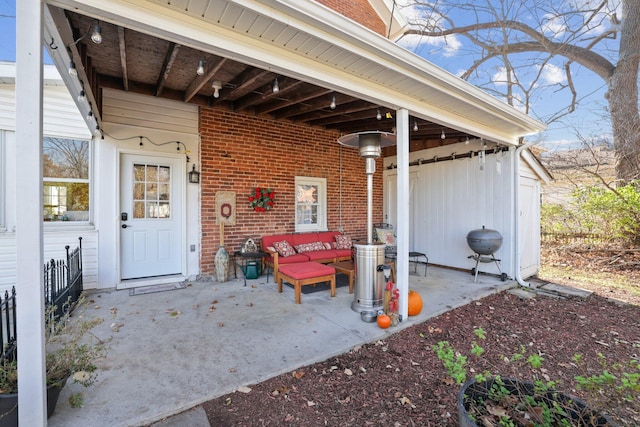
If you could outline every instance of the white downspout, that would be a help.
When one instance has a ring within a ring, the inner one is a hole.
[[[520,192],[520,157],[522,152],[526,149],[536,144],[531,142],[520,146],[515,150],[514,161],[514,207],[513,211],[514,217],[514,231],[515,257],[514,261],[515,271],[515,279],[519,285],[530,288],[532,284],[525,282],[521,275],[521,268],[520,237],[520,230],[519,226],[520,218],[519,196]]]

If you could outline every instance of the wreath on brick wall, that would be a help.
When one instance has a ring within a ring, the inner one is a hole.
[[[275,196],[275,192],[271,188],[267,188],[255,187],[253,194],[248,197],[249,202],[249,206],[253,208],[257,212],[264,212],[273,208],[274,204]]]

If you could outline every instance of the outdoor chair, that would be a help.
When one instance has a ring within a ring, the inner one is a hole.
[[[385,244],[385,258],[396,261],[397,256],[397,250],[396,237],[393,226],[387,223],[373,223],[373,241],[376,242]],[[427,255],[424,253],[414,251],[410,251],[408,255],[409,261],[414,263],[414,273],[417,273],[417,265],[420,259],[424,259],[425,270],[424,274],[426,278],[428,259]]]

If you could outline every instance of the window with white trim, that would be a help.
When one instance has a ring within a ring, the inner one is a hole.
[[[43,137],[43,202],[44,208],[43,219],[50,222],[57,221],[89,222],[90,218],[90,141],[51,137]]]
[[[295,232],[327,231],[327,207],[326,178],[302,177],[295,177]]]

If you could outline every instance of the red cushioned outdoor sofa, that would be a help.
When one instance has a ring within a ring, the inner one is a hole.
[[[279,265],[312,261],[324,264],[343,261],[352,260],[351,239],[347,236],[343,236],[339,231],[326,231],[328,232],[294,233],[266,236],[262,237],[262,249],[269,254],[265,259],[265,263],[272,268],[275,283],[279,282]],[[288,246],[281,243],[287,242]]]

